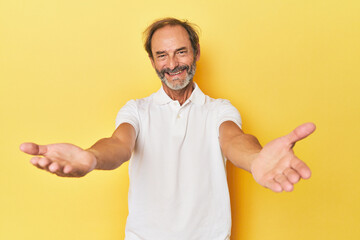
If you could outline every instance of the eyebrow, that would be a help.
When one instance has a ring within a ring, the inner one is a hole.
[[[176,52],[183,50],[187,50],[187,48],[186,47],[183,47],[176,49],[175,53]]]
[[[167,53],[164,51],[158,51],[157,50],[156,55],[161,55]]]
[[[187,50],[187,47],[182,47],[175,50],[175,52],[177,52],[183,50]],[[166,51],[156,51],[156,55],[160,55],[166,53]]]

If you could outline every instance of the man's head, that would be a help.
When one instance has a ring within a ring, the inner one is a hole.
[[[172,90],[179,90],[185,88],[192,80],[195,73],[196,63],[200,56],[199,41],[198,35],[193,26],[186,21],[182,21],[172,18],[167,18],[155,22],[147,28],[144,33],[145,41],[144,45],[152,64],[163,83]]]
[[[173,18],[166,18],[155,21],[144,31],[144,47],[147,52],[149,57],[153,59],[152,46],[152,38],[154,34],[157,30],[162,28],[166,26],[181,26],[187,31],[193,50],[195,56],[197,55],[200,49],[199,48],[199,38],[197,29],[197,26],[187,21],[183,21]]]

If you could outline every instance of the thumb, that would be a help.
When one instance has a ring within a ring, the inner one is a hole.
[[[294,144],[298,141],[304,138],[305,138],[315,131],[316,127],[314,123],[308,122],[310,123],[305,123],[297,127],[289,134],[287,136],[290,142],[290,144]]]
[[[25,153],[32,155],[42,155],[46,154],[47,150],[47,146],[45,145],[38,145],[34,143],[22,143],[20,146],[20,150],[24,152]]]

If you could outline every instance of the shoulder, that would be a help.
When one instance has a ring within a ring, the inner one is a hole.
[[[205,103],[204,105],[212,109],[218,109],[224,107],[234,107],[229,100],[220,98],[213,98],[206,95],[205,96]]]
[[[123,108],[125,107],[136,108],[140,108],[148,105],[152,103],[154,98],[155,93],[154,93],[149,96],[144,98],[136,99],[132,99],[127,102],[123,107]]]
[[[117,114],[116,119],[116,127],[117,127],[122,123],[128,123],[132,125],[135,129],[137,134],[139,130],[139,122],[140,116],[142,112],[146,111],[151,103],[153,98],[153,94],[149,96],[141,99],[133,99],[126,102],[126,104],[121,107]]]
[[[133,106],[134,109],[135,107],[137,111],[140,112],[146,111],[153,106],[155,102],[154,103],[155,98],[154,98],[156,93],[154,93],[149,96],[144,98],[130,100],[127,104],[129,104]]]
[[[232,115],[240,118],[240,114],[236,107],[233,105],[232,105],[230,101],[226,99],[218,98],[217,99],[207,96],[206,95],[204,107],[205,105],[210,111],[214,111],[217,115],[221,116],[222,115]]]

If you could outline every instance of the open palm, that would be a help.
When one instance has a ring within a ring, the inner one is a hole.
[[[85,175],[94,169],[96,165],[96,159],[94,155],[90,152],[86,151],[81,148],[71,144],[66,143],[43,145],[38,145],[34,143],[24,143],[20,145],[20,150],[26,153],[34,156],[31,160],[32,164],[37,167],[55,174],[59,176],[68,177],[81,177]]]
[[[311,172],[309,168],[305,163],[295,156],[292,148],[296,142],[310,135],[315,129],[315,125],[312,123],[307,123],[302,125],[301,125],[295,129],[289,134],[274,140],[265,145],[257,157],[253,162],[251,166],[251,172],[255,180],[260,184],[276,192],[287,191],[293,191],[293,185],[298,182],[301,178],[306,179],[310,178]]]

